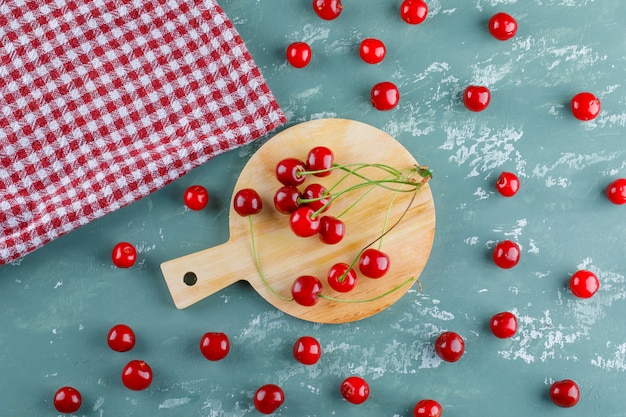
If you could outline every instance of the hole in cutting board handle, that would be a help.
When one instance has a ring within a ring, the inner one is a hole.
[[[196,284],[198,279],[196,274],[193,272],[188,272],[184,274],[183,278],[183,282],[188,286],[192,286]]]

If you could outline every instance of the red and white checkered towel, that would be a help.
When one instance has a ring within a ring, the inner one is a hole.
[[[284,116],[243,42],[222,9],[213,0],[2,0],[0,4],[0,264],[17,259],[57,237],[151,193],[216,155],[256,139],[284,123]]]

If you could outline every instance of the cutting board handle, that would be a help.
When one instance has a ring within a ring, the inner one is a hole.
[[[242,262],[243,255],[250,251],[250,242],[246,240],[239,241],[230,241],[221,245],[174,259],[161,264],[161,269],[175,305],[179,309],[183,309],[207,297],[240,280],[248,280],[249,275],[257,272],[251,262]]]

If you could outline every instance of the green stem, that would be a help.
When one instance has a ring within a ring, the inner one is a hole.
[[[350,303],[362,303],[375,301],[393,293],[401,288],[406,285],[416,280],[413,276],[407,280],[403,282],[395,287],[389,290],[384,293],[368,299],[343,299],[325,295],[323,294],[319,294],[319,297],[332,301]]]

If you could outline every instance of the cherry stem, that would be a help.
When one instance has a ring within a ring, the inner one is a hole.
[[[370,302],[378,300],[388,295],[389,295],[410,283],[417,280],[413,277],[412,277],[401,283],[395,287],[389,290],[384,293],[368,299],[343,299],[325,295],[320,293],[317,297],[326,299],[330,301],[350,303],[359,303]]]
[[[251,214],[248,217],[249,221],[251,237],[251,245],[254,259],[257,271],[263,283],[268,289],[272,294],[283,300],[288,301],[293,301],[293,298],[289,298],[282,295],[275,291],[266,279],[265,275],[262,270],[259,259],[256,247],[254,233],[253,223]]]

